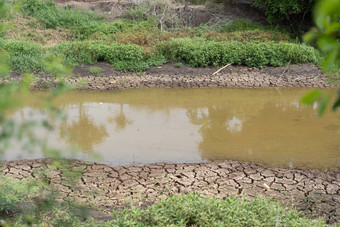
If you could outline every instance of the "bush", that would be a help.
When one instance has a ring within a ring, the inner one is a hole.
[[[36,186],[37,182],[35,182],[32,180],[22,180],[14,179],[2,176],[1,178],[0,176],[0,216],[15,212],[16,211],[18,207],[18,203],[27,200],[29,196],[33,193],[39,192],[38,191],[38,187]]]
[[[256,198],[251,201],[243,198],[228,198],[224,200],[213,198],[202,198],[197,195],[182,195],[184,196],[172,197],[155,204],[144,209],[137,208],[127,209],[116,215],[116,219],[110,222],[104,223],[100,226],[326,226],[325,222],[320,220],[313,220],[302,218],[298,212],[285,209],[277,202],[270,201],[270,199]]]
[[[159,56],[155,57],[155,55],[148,56],[145,52],[143,48],[137,45],[131,44],[127,44],[113,43],[109,44],[102,41],[80,41],[76,42],[63,43],[59,45],[52,48],[52,52],[59,57],[63,57],[66,64],[77,65],[91,64],[95,63],[99,61],[104,61],[112,64],[115,69],[122,71],[142,71],[154,65],[160,65],[165,63],[165,59],[163,56]]]
[[[201,38],[189,39],[191,38],[181,38],[177,39],[174,39],[163,45],[161,48],[162,53],[171,61],[178,62],[183,62],[194,67],[198,67],[212,65],[216,66],[221,65],[225,65],[229,63],[254,67],[269,66],[281,66],[289,63],[298,64],[309,62],[318,64],[320,60],[320,53],[312,47],[306,45],[280,42],[280,43],[269,42],[265,43],[257,42],[241,42],[235,41],[221,42],[211,41]]]
[[[78,65],[93,64],[99,61],[104,61],[112,64],[115,69],[122,71],[141,71],[145,70],[151,66],[158,66],[164,64],[168,60],[174,62],[182,62],[194,67],[202,67],[210,65],[217,66],[225,65],[230,63],[254,67],[269,66],[281,66],[289,63],[294,64],[299,64],[309,62],[318,64],[320,60],[320,53],[312,47],[306,45],[282,42],[278,43],[270,42],[246,42],[230,41],[220,42],[207,40],[203,38],[177,38],[160,44],[152,53],[146,52],[143,47],[134,44],[108,43],[104,41],[84,41],[66,42],[53,47],[43,48],[37,45],[31,43],[19,41],[0,41],[0,47],[9,52],[9,62],[14,72],[39,71],[44,70],[44,66],[42,62],[50,52],[55,56],[63,59],[64,64],[73,65]]]
[[[64,9],[57,7],[55,2],[49,0],[45,1],[41,0],[25,0],[22,5],[21,10],[26,15],[34,17],[39,19],[46,28],[51,28],[62,27],[64,28],[81,27],[86,25],[90,25],[95,22],[96,23],[105,22],[105,19],[92,12],[78,10],[72,9]]]
[[[9,56],[9,63],[12,70],[16,72],[29,72],[43,70],[44,68],[42,62],[45,57],[44,50],[40,46],[28,42],[18,41],[0,41],[0,48],[1,48],[8,52]]]
[[[298,37],[304,33],[303,30],[307,28],[308,29],[312,22],[311,13],[317,0],[298,0],[300,1],[292,0],[284,0],[286,1],[278,0],[255,0],[254,5],[255,6],[261,9],[264,9],[267,17],[268,21],[273,24],[278,22],[284,25],[289,25],[290,28],[294,35]]]

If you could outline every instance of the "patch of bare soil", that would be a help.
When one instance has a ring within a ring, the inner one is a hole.
[[[150,8],[155,7],[151,11],[155,12],[161,8],[160,13],[160,18],[168,23],[172,23],[175,21],[182,21],[182,26],[195,26],[209,22],[216,23],[222,22],[227,23],[231,22],[234,18],[247,18],[255,22],[266,23],[263,13],[253,7],[249,4],[239,3],[227,2],[223,4],[211,3],[204,5],[196,5],[182,4],[173,1],[155,2],[154,3],[146,0],[111,0],[107,1],[87,0],[81,1],[55,0],[58,2],[58,6],[63,7],[69,7],[77,9],[94,11],[100,15],[104,16],[110,21],[123,17],[127,10],[131,9],[133,7],[145,7],[148,3]],[[162,3],[162,8],[156,5]]]
[[[218,68],[211,67],[201,68],[194,68],[187,66],[176,67],[179,66],[171,63],[158,67],[153,67],[144,72],[120,72],[113,69],[110,64],[101,62],[94,65],[79,66],[75,67],[73,76],[66,79],[66,83],[74,85],[77,89],[88,90],[122,90],[136,88],[143,88],[147,87],[154,88],[189,88],[212,87],[243,88],[284,87],[316,87],[321,88],[340,87],[340,82],[339,78],[331,83],[327,77],[315,66],[311,64],[301,65],[291,65],[284,67],[253,68],[237,66],[230,66],[215,74]],[[57,86],[53,79],[47,75],[41,74],[31,86],[31,89],[39,90],[52,89]],[[98,74],[91,74],[90,69],[94,66],[99,67],[104,71]],[[10,79],[1,81],[5,84],[20,79],[20,75],[13,75]]]
[[[296,76],[322,76],[322,73],[319,68],[312,64],[304,64],[302,65],[292,65],[280,67],[265,67],[261,68],[240,66],[234,66],[232,65],[220,71],[220,74],[252,74],[254,73],[267,74],[271,76],[276,76],[278,77],[288,75],[293,77]],[[219,67],[202,67],[196,68],[185,65],[178,65],[174,63],[168,63],[158,67],[152,67],[146,70],[144,74],[151,75],[168,75],[172,76],[181,75],[197,76],[204,75],[211,75],[219,69]],[[76,66],[74,69],[74,74],[82,77],[93,76],[89,71],[91,67],[99,67],[103,69],[103,72],[99,75],[103,77],[115,75],[126,75],[127,73],[122,72],[114,70],[110,64],[102,62],[99,62],[93,65]]]

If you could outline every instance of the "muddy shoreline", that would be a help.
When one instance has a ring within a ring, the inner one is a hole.
[[[330,171],[270,168],[247,162],[232,161],[178,164],[161,163],[145,165],[113,167],[103,164],[78,161],[72,161],[72,170],[83,174],[81,178],[71,183],[63,176],[61,169],[54,169],[50,164],[51,160],[47,159],[8,161],[2,163],[2,171],[5,176],[21,179],[31,177],[39,179],[46,177],[50,179],[50,186],[58,191],[60,200],[73,201],[84,204],[89,204],[107,213],[111,213],[112,208],[124,207],[131,203],[140,206],[146,206],[158,200],[165,199],[169,196],[185,193],[198,193],[202,196],[224,198],[228,196],[242,196],[246,193],[248,197],[273,197],[288,205],[296,208],[312,218],[322,217],[330,223],[340,222],[340,170],[328,170]],[[254,68],[231,66],[213,76],[212,75],[218,68],[209,67],[205,68],[193,68],[184,65],[178,68],[175,64],[166,64],[161,67],[153,67],[142,73],[126,73],[115,71],[108,63],[99,63],[92,65],[75,67],[73,77],[67,79],[67,83],[78,85],[77,89],[94,90],[119,90],[146,87],[175,88],[222,87],[250,88],[267,87],[313,87],[324,88],[340,86],[339,79],[334,83],[329,83],[328,78],[315,66],[310,64],[281,67]],[[46,75],[41,75],[40,79],[32,85],[33,89],[43,90],[55,86],[55,80]],[[89,71],[90,67],[101,67],[104,71],[98,75],[92,75]],[[3,82],[8,82],[20,79],[20,75],[15,75]],[[83,84],[79,85],[82,80]]]
[[[114,167],[104,164],[71,160],[71,170],[82,173],[82,177],[71,183],[62,175],[62,170],[52,167],[51,160],[47,159],[32,160],[8,161],[2,163],[2,171],[5,176],[20,179],[31,177],[41,179],[45,177],[49,178],[50,186],[59,192],[58,198],[65,201],[73,201],[84,204],[89,204],[107,213],[111,212],[112,208],[124,207],[131,203],[140,206],[145,206],[158,200],[165,199],[169,196],[185,193],[198,193],[204,197],[214,197],[224,198],[228,196],[242,196],[246,193],[248,197],[273,197],[286,204],[296,208],[312,218],[323,217],[329,223],[340,222],[340,170],[328,170],[330,171],[269,168],[249,162],[231,161],[179,164],[159,163],[155,164]],[[265,185],[269,186],[267,191]]]
[[[175,64],[169,63],[159,67],[152,67],[144,72],[137,73],[129,72],[121,72],[114,70],[110,64],[100,62],[93,65],[80,66],[76,66],[73,72],[73,76],[66,78],[66,83],[73,85],[78,89],[85,90],[121,90],[135,88],[143,88],[148,87],[155,88],[189,88],[212,87],[245,88],[284,87],[311,87],[320,88],[339,87],[340,83],[339,79],[335,79],[331,82],[320,70],[319,68],[312,64],[296,65],[291,65],[284,67],[253,68],[238,66],[230,66],[216,74],[212,75],[220,68],[216,67],[194,68],[183,65],[179,67]],[[47,75],[39,75],[31,87],[32,89],[39,90],[54,88],[57,84],[56,80]],[[104,71],[97,75],[90,74],[90,67],[99,67]],[[6,83],[20,79],[20,75],[13,74],[10,79],[1,80]]]

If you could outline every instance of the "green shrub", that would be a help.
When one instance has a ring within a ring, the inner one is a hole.
[[[280,0],[256,0],[254,4],[257,7],[264,9],[267,16],[268,21],[272,23],[273,22],[281,20],[285,20],[290,17],[294,16],[298,16],[298,18],[304,17],[303,14],[307,14],[310,13],[314,6],[316,2],[316,0],[302,0],[298,1],[294,0],[288,0],[284,1]],[[300,22],[302,21],[298,21],[296,22]]]
[[[76,42],[63,43],[52,48],[52,52],[57,56],[64,58],[64,62],[67,64],[76,65],[92,64],[100,61],[104,61],[112,64],[115,69],[122,71],[143,71],[151,66],[164,64],[166,61],[163,56],[154,56],[156,55],[147,56],[143,48],[137,45],[132,44],[128,44],[114,43],[109,44],[102,41],[78,41]]]
[[[306,45],[280,42],[281,43],[268,42],[264,43],[260,42],[243,42],[233,41],[221,42],[211,41],[201,38],[189,39],[191,38],[180,38],[176,39],[173,39],[162,46],[160,48],[165,57],[171,61],[177,62],[180,61],[194,67],[198,67],[212,65],[225,65],[229,63],[254,67],[269,66],[281,66],[289,63],[298,64],[309,62],[318,64],[320,60],[320,53],[312,47]]]
[[[29,72],[43,70],[44,66],[43,67],[42,62],[45,57],[44,50],[39,46],[35,44],[27,42],[21,41],[0,41],[0,48],[1,48],[8,52],[9,56],[9,63],[12,70],[16,72]]]
[[[70,65],[79,65],[92,64],[96,63],[99,57],[99,53],[97,53],[91,48],[93,44],[92,43],[94,42],[88,42],[76,41],[74,42],[68,42],[62,43],[53,47],[50,49],[51,51],[55,56],[63,58],[64,63]]]
[[[18,207],[18,203],[27,200],[31,193],[39,192],[38,191],[36,184],[37,182],[32,181],[34,180],[21,180],[4,177],[2,177],[4,176],[0,177],[0,216],[15,212],[16,211]]]
[[[21,12],[26,15],[37,18],[45,27],[54,29],[57,27],[66,28],[70,29],[74,38],[84,40],[96,34],[106,35],[113,34],[117,32],[147,30],[155,26],[154,21],[147,21],[139,23],[135,23],[131,20],[122,19],[111,22],[108,22],[102,17],[93,12],[82,10],[71,9],[67,8],[65,9],[57,7],[55,2],[49,0],[45,1],[41,0],[24,0],[23,4],[21,8]]]
[[[93,64],[99,61],[104,61],[112,64],[115,69],[122,71],[141,71],[145,70],[151,66],[156,66],[163,65],[168,60],[174,62],[182,62],[194,67],[202,67],[210,65],[218,66],[230,63],[254,67],[269,66],[281,66],[289,63],[294,64],[299,64],[309,62],[318,64],[320,60],[320,53],[312,47],[306,45],[282,42],[278,43],[270,42],[248,42],[228,41],[222,42],[214,41],[210,41],[203,38],[177,38],[163,43],[156,49],[154,53],[148,54],[143,47],[133,44],[111,43],[100,41],[83,41],[67,42],[48,48],[43,48],[37,45],[31,43],[20,41],[0,41],[0,47],[9,53],[9,61],[12,69],[16,72],[37,71],[44,70],[44,66],[42,62],[51,52],[53,56],[59,57],[63,59],[64,64],[73,65],[80,65]]]
[[[69,28],[81,26],[88,25],[94,22],[100,23],[101,22],[105,22],[105,19],[92,12],[82,10],[70,9],[64,9],[57,7],[55,2],[49,0],[45,1],[41,0],[24,0],[20,10],[24,13],[28,15],[39,19],[46,28],[53,28],[60,27]]]
[[[325,222],[321,220],[312,220],[301,217],[298,212],[286,209],[277,202],[270,201],[270,199],[256,198],[251,201],[247,199],[239,198],[228,198],[224,200],[213,198],[202,198],[197,195],[184,195],[177,197],[171,197],[155,204],[144,209],[136,208],[126,209],[121,213],[116,213],[116,219],[110,222],[104,223],[100,226],[326,226]]]
[[[180,62],[179,62],[178,63],[177,62],[175,66],[176,68],[180,68],[184,65]]]
[[[103,72],[103,69],[99,67],[90,67],[89,70],[90,73],[96,75],[97,75]]]

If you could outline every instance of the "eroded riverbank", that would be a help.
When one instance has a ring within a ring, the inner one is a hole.
[[[247,88],[270,87],[314,87],[321,88],[338,87],[340,84],[338,79],[330,83],[328,78],[321,72],[319,68],[312,64],[296,65],[290,65],[283,67],[252,68],[237,66],[230,66],[222,70],[218,73],[214,74],[219,68],[214,67],[198,68],[194,68],[183,65],[179,66],[175,64],[166,64],[160,67],[152,67],[144,72],[139,73],[127,72],[121,72],[114,70],[110,64],[101,62],[93,65],[75,66],[72,77],[66,78],[66,83],[74,85],[79,89],[92,90],[121,90],[133,88],[153,87],[162,88],[188,88],[211,87],[226,87]],[[41,75],[32,85],[32,89],[41,90],[52,88],[57,84],[55,79],[45,75]],[[90,73],[90,68],[95,66],[102,69],[102,72],[96,75]],[[13,76],[12,78],[6,79],[2,82],[8,83],[21,77]]]
[[[112,167],[105,164],[77,161],[72,161],[71,170],[82,173],[82,177],[71,183],[62,174],[62,170],[52,167],[51,160],[45,159],[26,160],[3,162],[2,171],[5,176],[20,179],[32,177],[39,179],[44,178],[44,174],[49,180],[50,185],[59,191],[59,199],[67,200],[85,204],[90,204],[108,213],[114,208],[127,206],[131,202],[136,205],[144,206],[169,196],[184,193],[197,193],[205,197],[217,197],[224,198],[228,196],[239,196],[246,194],[250,197],[257,197],[270,196],[295,207],[311,217],[324,217],[328,223],[338,222],[340,215],[340,170],[323,171],[274,168],[267,168],[253,163],[234,161],[210,162],[195,164],[176,164],[162,163],[146,165],[139,165],[116,167]],[[48,171],[43,171],[46,167]]]

